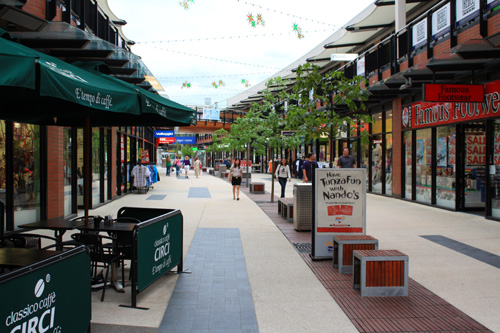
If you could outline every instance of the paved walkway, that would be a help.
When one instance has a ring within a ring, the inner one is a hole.
[[[253,195],[242,192],[239,201],[232,200],[230,183],[204,173],[198,180],[193,175],[188,179],[164,176],[148,194],[131,194],[95,210],[92,214],[115,214],[121,206],[179,208],[184,216],[185,269],[192,269],[191,280],[208,273],[204,266],[210,266],[211,255],[201,256],[200,247],[214,250],[210,244],[198,243],[198,238],[210,228],[214,234],[209,237],[222,237],[217,233],[238,231],[259,332],[354,332],[371,330],[357,324],[353,316],[341,301],[337,302],[324,284],[324,278],[316,274],[314,266],[306,260],[307,256],[298,252],[293,243],[307,244],[311,240],[306,232],[297,232],[290,228],[281,230],[266,213],[264,205],[277,212],[276,203],[269,203],[271,194]],[[410,278],[423,288],[448,304],[458,312],[467,315],[476,326],[463,325],[453,330],[480,330],[484,327],[492,331],[500,331],[500,318],[497,311],[500,307],[500,264],[498,260],[500,253],[500,224],[474,215],[452,212],[374,195],[368,195],[367,210],[367,233],[379,239],[381,248],[395,248],[410,256]],[[177,294],[191,276],[167,274],[138,296],[138,306],[150,308],[146,311],[116,306],[130,303],[130,293],[121,294],[109,291],[104,302],[99,302],[97,293],[92,294],[93,305],[92,318],[94,332],[152,332],[165,329],[174,329],[183,323],[177,319],[175,325],[167,320],[171,311],[175,311],[175,299],[187,299]],[[196,323],[204,328],[196,330],[194,321],[189,321],[193,332],[254,330],[255,326],[250,327],[251,310],[247,307],[244,312],[240,302],[239,322],[235,319],[220,321],[222,310],[222,296],[225,304],[236,304],[231,281],[224,288],[224,294],[217,292],[210,295],[211,313]],[[253,174],[253,179],[266,183],[266,192],[270,190],[270,175]],[[200,278],[200,285],[194,284],[199,300],[208,303],[208,292],[204,297]],[[374,299],[359,299],[362,309]],[[419,331],[419,326],[414,324],[405,331]],[[292,185],[287,186],[287,197],[292,197]],[[235,262],[243,258],[234,252]],[[229,328],[229,320],[235,324],[236,329]],[[328,265],[327,261],[314,263]]]

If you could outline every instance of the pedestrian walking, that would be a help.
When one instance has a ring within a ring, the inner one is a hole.
[[[239,191],[241,183],[242,175],[242,173],[241,162],[239,158],[236,158],[233,165],[231,166],[229,174],[229,180],[233,186],[233,200],[239,200]]]
[[[312,178],[312,170],[314,165],[317,169],[318,168],[318,164],[315,160],[315,154],[313,153],[309,153],[306,155],[306,159],[302,166],[303,178],[303,182],[306,183],[310,183]]]
[[[190,168],[191,164],[189,158],[189,156],[185,156],[184,161],[183,159],[182,163],[184,167],[185,173],[185,178],[189,178],[188,176],[188,172]]]
[[[337,163],[337,167],[342,168],[357,168],[355,160],[353,156],[349,154],[349,148],[345,147],[343,150],[343,155],[338,158]]]
[[[194,169],[196,177],[197,178],[199,178],[200,173],[201,175],[201,170],[202,166],[201,162],[197,156],[195,159],[194,165]]]
[[[170,176],[172,166],[172,162],[169,155],[168,157],[167,155],[166,164],[166,176]]]
[[[276,173],[275,174],[280,184],[281,188],[281,198],[285,198],[285,191],[287,179],[288,177],[288,181],[291,182],[291,175],[289,165],[287,164],[287,160],[284,158],[282,158],[281,162],[277,167]]]
[[[174,161],[174,165],[176,170],[176,177],[179,177],[180,171],[181,162],[180,161],[179,156],[176,155],[176,157]]]

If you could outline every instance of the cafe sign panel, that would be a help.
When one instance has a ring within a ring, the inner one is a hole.
[[[174,267],[181,263],[182,259],[182,249],[183,227],[182,214],[175,214],[159,221],[137,229],[137,287],[139,291],[143,290],[148,286]]]
[[[427,102],[423,101],[404,106],[402,110],[402,122],[403,128],[411,128],[413,129],[434,126],[438,126],[487,118],[500,116],[500,80],[485,84],[482,102],[478,103],[466,102]]]
[[[88,332],[91,316],[90,285],[90,258],[84,249],[78,253],[63,259],[57,259],[53,262],[36,269],[31,270],[25,274],[20,274],[6,281],[0,281],[0,291],[2,302],[0,313],[0,332],[21,333],[37,333]]]
[[[344,234],[353,235],[365,234],[366,218],[366,169],[362,168],[358,169],[329,169],[319,168],[315,170],[314,196],[315,208],[314,232],[313,236],[314,240],[314,258],[331,258],[333,254],[333,247],[332,240],[334,235]]]

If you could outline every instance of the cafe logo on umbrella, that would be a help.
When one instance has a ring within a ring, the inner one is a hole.
[[[50,69],[53,71],[58,73],[71,79],[73,79],[81,82],[88,83],[86,80],[75,74],[72,71],[65,69],[58,68],[56,63],[52,62],[45,61],[44,64],[48,66],[46,67]]]

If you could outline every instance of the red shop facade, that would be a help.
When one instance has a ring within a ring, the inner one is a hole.
[[[402,137],[401,148],[401,197],[408,200],[452,210],[484,212],[485,217],[500,220],[500,80],[484,84],[484,99],[482,103],[461,103],[457,102],[439,103],[423,101],[402,105],[401,118]]]

